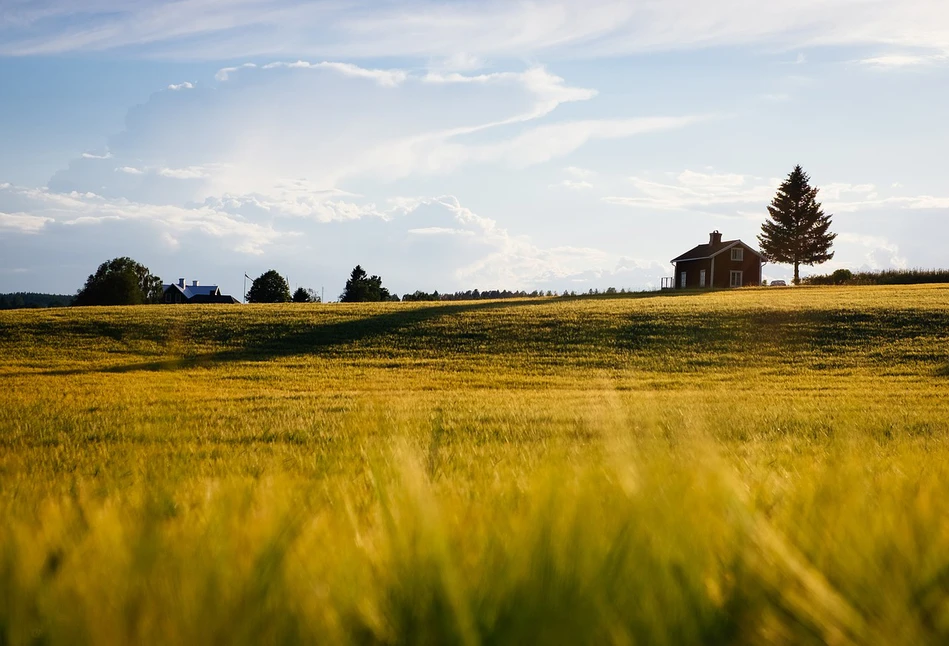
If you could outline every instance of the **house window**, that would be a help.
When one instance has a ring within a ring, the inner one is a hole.
[[[687,273],[683,271],[684,272],[680,272],[680,288],[686,288]]]
[[[743,261],[743,253],[744,249],[740,247],[731,249],[731,261]]]
[[[743,271],[730,271],[730,287],[741,287],[743,284]]]
[[[700,278],[699,283],[702,288],[706,287],[706,270],[702,269],[701,271],[700,269]]]

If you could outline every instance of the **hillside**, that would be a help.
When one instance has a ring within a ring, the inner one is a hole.
[[[749,289],[691,294],[460,303],[92,308],[0,311],[0,643],[243,643],[317,641],[340,643],[945,643],[949,629],[949,287],[872,287]]]

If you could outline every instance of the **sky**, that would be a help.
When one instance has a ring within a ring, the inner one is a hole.
[[[750,0],[481,0],[308,0],[0,0],[0,291],[75,292],[102,261],[129,255],[168,283],[183,278],[217,286],[240,298],[245,279],[275,268],[290,282],[337,298],[351,269],[358,263],[396,293],[482,289],[569,290],[654,288],[673,271],[669,260],[719,232],[754,245],[775,189],[798,163],[808,172],[837,234],[834,260],[801,272],[949,266],[945,242],[949,237],[949,3],[939,0],[802,0],[790,4]],[[769,263],[765,279],[790,279],[791,267]]]

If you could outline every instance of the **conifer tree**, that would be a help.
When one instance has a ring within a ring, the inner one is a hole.
[[[792,264],[794,268],[794,284],[799,284],[800,279],[799,270],[800,265],[812,266],[831,260],[835,256],[831,249],[836,234],[830,232],[831,215],[825,215],[816,197],[819,189],[809,186],[809,177],[798,164],[780,187],[768,208],[769,218],[763,224],[758,240],[763,254],[769,261]]]
[[[374,275],[369,277],[359,264],[352,270],[350,278],[346,282],[344,291],[340,296],[340,302],[375,302],[392,300],[389,290],[383,286],[381,277]]]

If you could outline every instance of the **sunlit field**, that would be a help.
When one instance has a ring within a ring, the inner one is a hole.
[[[0,644],[536,644],[941,644],[949,642],[949,286],[752,289],[716,293],[434,304],[133,307],[0,311]]]

